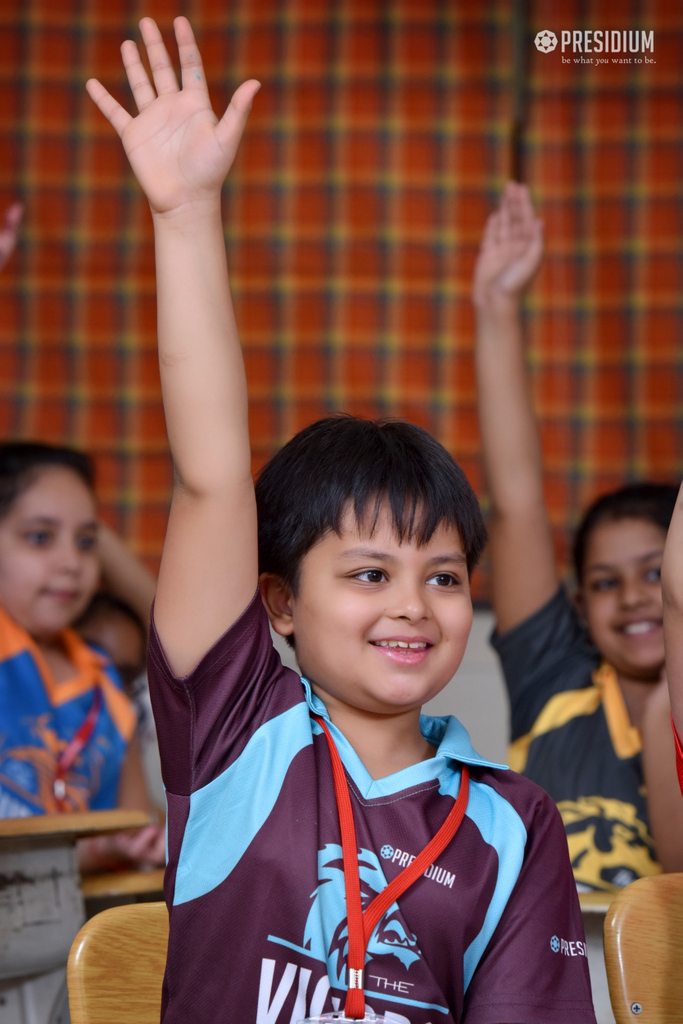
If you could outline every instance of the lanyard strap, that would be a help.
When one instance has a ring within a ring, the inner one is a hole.
[[[66,800],[66,775],[78,756],[87,745],[93,734],[102,704],[102,689],[97,686],[89,709],[82,723],[57,760],[53,788],[58,811],[64,812],[69,810]]]
[[[374,898],[363,913],[362,909],[357,842],[350,794],[344,768],[334,741],[324,720],[315,714],[314,718],[324,731],[331,755],[334,784],[340,825],[346,894],[348,941],[348,988],[344,1014],[349,1019],[363,1019],[365,1014],[364,973],[366,947],[376,925],[389,908],[424,872],[446,847],[457,831],[463,819],[467,807],[469,790],[469,773],[466,765],[462,764],[460,792],[445,821],[437,833],[415,858]]]

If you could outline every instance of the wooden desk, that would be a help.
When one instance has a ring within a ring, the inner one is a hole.
[[[95,874],[82,876],[81,883],[82,893],[85,899],[100,898],[113,898],[135,896],[149,896],[154,895],[160,899],[163,893],[164,868],[147,871],[112,871],[100,874]]]
[[[140,811],[113,810],[59,815],[48,815],[0,820],[0,979],[20,978],[45,972],[66,964],[70,945],[85,919],[75,844],[79,838],[101,834],[141,828],[150,822],[148,815]]]

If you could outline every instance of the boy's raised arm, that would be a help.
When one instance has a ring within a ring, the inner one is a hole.
[[[475,270],[473,292],[477,320],[476,349],[478,404],[485,470],[491,503],[490,542],[493,602],[499,632],[506,632],[540,608],[556,592],[557,580],[551,531],[543,496],[543,476],[539,438],[527,380],[520,313],[522,295],[537,270],[542,254],[542,224],[534,215],[526,187],[510,182],[506,187],[498,210],[488,220]]]
[[[252,80],[239,87],[220,121],[213,114],[199,52],[187,18],[177,18],[174,23],[182,74],[181,89],[157,25],[147,17],[139,23],[154,78],[151,84],[133,41],[122,44],[123,61],[139,113],[133,119],[95,79],[87,82],[87,91],[120,136],[134,172],[149,201],[154,223],[156,255],[159,358],[166,423],[175,469],[175,483],[156,596],[155,619],[167,659],[175,674],[185,675],[247,605],[257,586],[258,568],[255,501],[251,475],[245,374],[229,289],[221,215],[221,187],[234,158],[258,84]]]
[[[673,719],[679,739],[683,737],[683,484],[678,497],[667,535],[662,566],[662,586],[666,674],[667,678]]]

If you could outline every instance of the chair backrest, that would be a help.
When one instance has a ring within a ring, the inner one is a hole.
[[[604,930],[606,967],[612,1007],[617,1024],[674,1024],[683,1020],[683,874],[663,874],[640,879],[620,891],[611,904],[606,916]]]
[[[69,955],[67,975],[72,1024],[159,1024],[162,986],[168,941],[168,914],[164,902],[119,906],[106,910],[90,919],[76,936]]]

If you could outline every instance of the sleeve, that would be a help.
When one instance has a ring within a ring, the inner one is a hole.
[[[187,676],[180,678],[174,676],[165,658],[152,617],[148,650],[148,680],[158,739],[164,785],[170,794],[188,796],[211,781],[237,759],[251,737],[262,724],[303,700],[305,695],[298,674],[283,666],[271,640],[268,620],[258,591],[249,606]]]
[[[511,732],[513,741],[529,732],[545,704],[557,693],[584,687],[589,684],[591,673],[599,664],[599,654],[590,643],[585,629],[565,590],[562,586],[545,605],[524,621],[504,634],[493,633],[491,642],[499,657],[507,686],[511,707]]]
[[[676,731],[672,717],[672,727],[674,735],[676,759],[676,764],[678,780],[682,795],[683,795],[683,750],[681,746],[681,742]]]
[[[466,994],[462,1024],[595,1024],[583,923],[569,858],[564,827],[554,802],[534,784],[535,800],[521,871],[498,925],[476,970]]]

